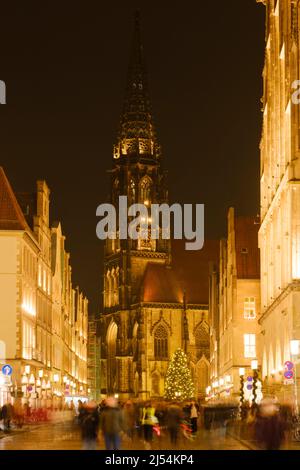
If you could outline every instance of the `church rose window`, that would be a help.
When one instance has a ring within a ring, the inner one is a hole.
[[[163,359],[168,359],[168,334],[165,328],[161,325],[160,325],[156,328],[154,336],[154,348],[155,358],[158,359],[165,360]]]

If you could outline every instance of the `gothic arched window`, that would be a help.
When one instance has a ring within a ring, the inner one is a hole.
[[[209,357],[209,335],[208,328],[206,328],[204,324],[200,324],[197,328],[195,332],[195,343],[197,350],[197,355],[199,358],[203,355],[205,355],[208,359]]]
[[[119,301],[119,269],[118,266],[115,270],[115,268],[112,269],[111,274],[111,282],[110,286],[111,292],[110,291],[111,306],[118,305]]]
[[[118,327],[116,323],[112,321],[109,326],[107,332],[107,351],[108,353],[107,358],[108,364],[107,371],[108,389],[111,393],[117,389],[117,363],[116,359],[117,351],[117,341]]]
[[[163,325],[159,325],[156,329],[154,335],[154,351],[155,359],[160,360],[164,360],[168,359],[168,334],[166,330]]]
[[[140,185],[140,199],[141,203],[145,203],[146,201],[150,204],[151,198],[152,180],[147,176],[146,176],[141,180]]]
[[[209,380],[209,370],[208,363],[203,357],[198,363],[196,367],[195,381],[196,385],[197,395],[201,395],[205,394],[206,387],[208,386]]]
[[[152,384],[152,395],[155,396],[159,396],[160,394],[160,376],[158,372],[154,372],[152,375],[151,380]]]
[[[129,199],[131,204],[134,203],[135,203],[136,197],[136,184],[134,180],[135,179],[131,179],[130,181],[129,194]]]

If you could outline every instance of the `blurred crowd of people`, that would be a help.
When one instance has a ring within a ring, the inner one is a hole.
[[[239,432],[239,437],[245,440],[254,441],[258,448],[269,450],[276,450],[281,448],[285,442],[296,440],[300,441],[300,418],[291,405],[287,404],[280,404],[276,398],[264,398],[259,405],[251,405],[246,401],[241,408],[236,403],[215,403],[201,404],[194,401],[185,402],[153,401],[138,401],[128,400],[122,403],[114,397],[108,397],[99,404],[93,401],[79,401],[75,403],[71,400],[58,410],[50,408],[32,408],[28,403],[22,404],[21,400],[15,400],[13,404],[9,402],[0,407],[0,431],[9,432],[11,428],[22,428],[24,424],[47,421],[57,421],[71,420],[75,417],[76,426],[81,432],[83,449],[90,450],[96,450],[101,432],[106,450],[120,450],[123,444],[151,449],[155,441],[164,445],[169,442],[171,448],[179,448],[185,439],[192,441],[196,438],[199,427],[210,432],[217,438],[225,437],[229,426],[232,434]]]
[[[66,416],[64,412],[69,411],[74,414],[75,406],[72,401],[59,408],[51,406],[47,407],[33,407],[27,402],[24,403],[20,400],[17,399],[13,401],[9,401],[1,406],[0,407],[0,431],[7,433],[13,428],[21,429],[26,424],[31,424],[52,421],[56,419],[61,420]],[[70,413],[70,420],[72,415]]]
[[[197,432],[200,407],[197,403],[193,401],[188,403],[164,402],[134,402],[129,400],[121,404],[115,397],[108,397],[98,405],[94,402],[82,403],[78,402],[77,419],[78,425],[80,426],[83,444],[83,448],[88,450],[96,449],[100,430],[102,432],[105,444],[106,450],[118,450],[121,448],[122,438],[133,441],[136,440],[143,442],[145,449],[151,449],[154,438],[160,438],[161,434],[168,435],[172,446],[177,447],[180,436],[187,439],[193,439]]]
[[[241,414],[242,422],[246,430],[246,437],[250,440],[256,442],[259,448],[267,450],[277,450],[281,448],[284,443],[295,440],[299,440],[297,436],[297,429],[299,432],[299,417],[292,405],[285,403],[280,404],[276,397],[267,397],[262,400],[260,404],[250,407],[247,403],[242,407]]]

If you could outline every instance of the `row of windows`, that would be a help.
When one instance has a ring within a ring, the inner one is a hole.
[[[168,334],[167,330],[164,326],[160,324],[156,329],[154,333],[154,353],[155,359],[160,360],[165,360],[169,358]],[[199,358],[203,355],[209,357],[209,334],[207,329],[201,324],[197,329],[195,333],[195,345],[197,349]]]
[[[146,176],[142,178],[139,184],[139,200],[143,203],[147,205],[151,200],[152,187],[153,183],[150,177]],[[130,202],[135,202],[138,192],[136,187],[136,183],[134,179],[131,179],[129,186],[129,196]],[[120,186],[119,179],[114,180],[114,194],[116,201],[120,194]]]

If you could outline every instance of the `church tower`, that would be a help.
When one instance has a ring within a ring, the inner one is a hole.
[[[130,365],[133,360],[133,332],[138,314],[137,306],[140,301],[143,280],[146,268],[149,263],[168,265],[170,261],[170,241],[161,239],[161,233],[156,240],[151,239],[149,230],[146,236],[136,239],[121,239],[118,225],[115,239],[108,239],[105,246],[103,280],[103,287],[102,344],[102,375],[105,379],[102,388],[104,393],[112,393],[122,390],[128,397],[132,392],[130,382]],[[114,206],[119,220],[119,196],[126,196],[128,207],[135,203],[144,204],[148,209],[150,219],[150,208],[153,203],[161,204],[168,202],[168,194],[166,186],[166,173],[162,167],[162,158],[160,146],[157,140],[150,101],[141,36],[139,13],[135,13],[134,30],[124,103],[116,142],[114,146],[112,163],[110,201]]]
[[[128,206],[135,203],[143,204],[148,207],[150,218],[150,207],[152,203],[166,203],[168,198],[165,180],[165,173],[162,168],[162,159],[160,146],[156,135],[149,96],[141,38],[139,13],[135,13],[135,19],[133,40],[123,108],[117,140],[114,146],[111,176],[111,202],[116,209],[118,221],[119,215],[119,196],[127,196]],[[169,240],[151,240],[150,235],[136,240],[127,239],[119,240],[119,227],[117,227],[116,239],[112,240],[107,240],[105,250],[104,275],[104,313],[127,309],[138,300],[140,286],[145,269],[149,261],[163,263],[168,262],[170,257]]]

